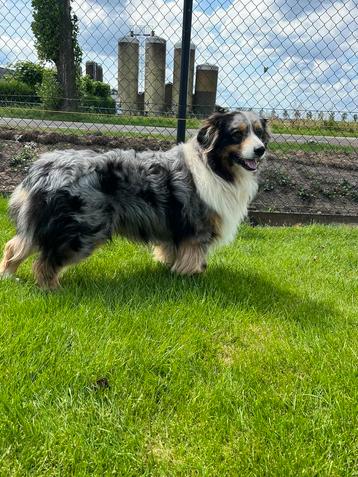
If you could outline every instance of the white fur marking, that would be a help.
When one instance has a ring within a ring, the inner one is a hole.
[[[238,166],[237,178],[234,184],[229,183],[221,178],[211,170],[211,168],[205,163],[205,159],[200,157],[195,144],[195,139],[184,145],[185,160],[192,173],[199,195],[203,201],[215,211],[222,218],[222,236],[216,241],[216,245],[229,243],[235,238],[239,224],[247,214],[247,207],[257,192],[258,186],[255,174],[244,169]]]

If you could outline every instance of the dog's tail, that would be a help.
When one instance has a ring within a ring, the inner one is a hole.
[[[9,202],[9,213],[10,217],[14,224],[17,228],[20,226],[21,218],[24,214],[24,209],[26,209],[28,204],[29,194],[28,192],[21,183],[15,190],[12,195]]]

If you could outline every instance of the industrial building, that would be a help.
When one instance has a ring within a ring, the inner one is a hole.
[[[121,110],[124,114],[143,114],[148,115],[177,114],[179,103],[181,57],[181,43],[175,44],[174,49],[173,82],[165,84],[166,62],[166,40],[157,36],[152,32],[145,36],[144,45],[145,58],[144,63],[144,92],[139,92],[140,41],[133,32],[118,41],[118,93]],[[187,103],[187,113],[191,115],[204,116],[214,111],[215,107],[219,69],[216,65],[204,64],[196,66],[195,83],[195,91],[193,95],[194,83],[195,57],[196,46],[191,44],[190,49]]]
[[[93,61],[87,61],[85,65],[86,69],[86,75],[90,76],[93,80],[99,81],[103,82],[103,70],[101,65]]]

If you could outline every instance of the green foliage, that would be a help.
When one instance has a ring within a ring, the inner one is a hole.
[[[57,110],[61,102],[62,92],[60,85],[59,85],[55,71],[51,70],[44,71],[42,84],[37,88],[37,92],[40,98],[43,105],[44,109],[49,110]]]
[[[12,157],[10,161],[10,165],[13,167],[25,167],[35,160],[36,156],[36,154],[32,147],[25,145],[19,152]]]
[[[94,80],[88,75],[86,75],[80,78],[80,93],[82,97],[92,95],[94,95]]]
[[[80,79],[80,88],[81,96],[85,97],[86,96],[96,96],[104,98],[110,96],[110,85],[102,82],[93,80],[90,76],[86,75]]]
[[[81,109],[84,111],[93,112],[97,112],[107,114],[115,114],[115,102],[110,96],[110,85],[94,80],[87,75],[82,77],[80,81],[81,105]]]
[[[35,85],[41,84],[43,76],[45,69],[42,65],[28,61],[19,61],[13,65],[14,72],[11,75],[12,78],[22,82],[30,86],[35,90]]]
[[[36,38],[35,43],[39,58],[42,60],[47,60],[52,61],[57,64],[59,57],[60,34],[61,34],[59,26],[60,22],[60,13],[59,4],[57,1],[49,0],[32,0],[33,16],[32,28],[35,38]],[[72,26],[72,34],[75,62],[76,65],[80,65],[82,57],[82,52],[78,43],[78,20],[76,15],[72,14],[71,16]]]
[[[9,102],[19,104],[39,102],[39,98],[34,91],[33,87],[15,79],[6,78],[8,79],[0,79],[0,100],[3,104]]]
[[[105,98],[109,96],[110,96],[110,92],[111,90],[110,85],[99,81],[94,81],[94,95],[100,97]]]
[[[115,114],[115,101],[110,96],[104,97],[96,96],[92,96],[87,96],[81,99],[81,110],[88,112],[96,112],[104,114]]]

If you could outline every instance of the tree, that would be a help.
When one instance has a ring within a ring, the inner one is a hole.
[[[342,121],[346,121],[348,116],[347,112],[343,112],[341,116]]]
[[[354,114],[353,117],[354,122],[357,122],[358,120],[358,114]]]
[[[283,118],[286,120],[290,119],[289,118],[289,114],[286,108],[283,112]]]
[[[313,116],[313,113],[310,111],[309,110],[306,114],[306,118],[309,120],[312,120]]]
[[[78,103],[77,77],[82,55],[77,39],[78,33],[78,19],[71,11],[70,0],[32,0],[33,16],[32,29],[36,40],[35,44],[40,60],[52,61],[56,65],[58,82],[62,91],[63,98],[62,105],[62,109],[67,110],[73,110],[77,109]]]
[[[319,112],[318,115],[318,119],[322,121],[324,120],[324,113],[323,112]]]
[[[329,121],[334,122],[335,120],[335,112],[331,111],[330,113],[329,111]]]
[[[294,113],[294,117],[296,120],[300,119],[301,115],[301,112],[299,110],[295,110]]]

